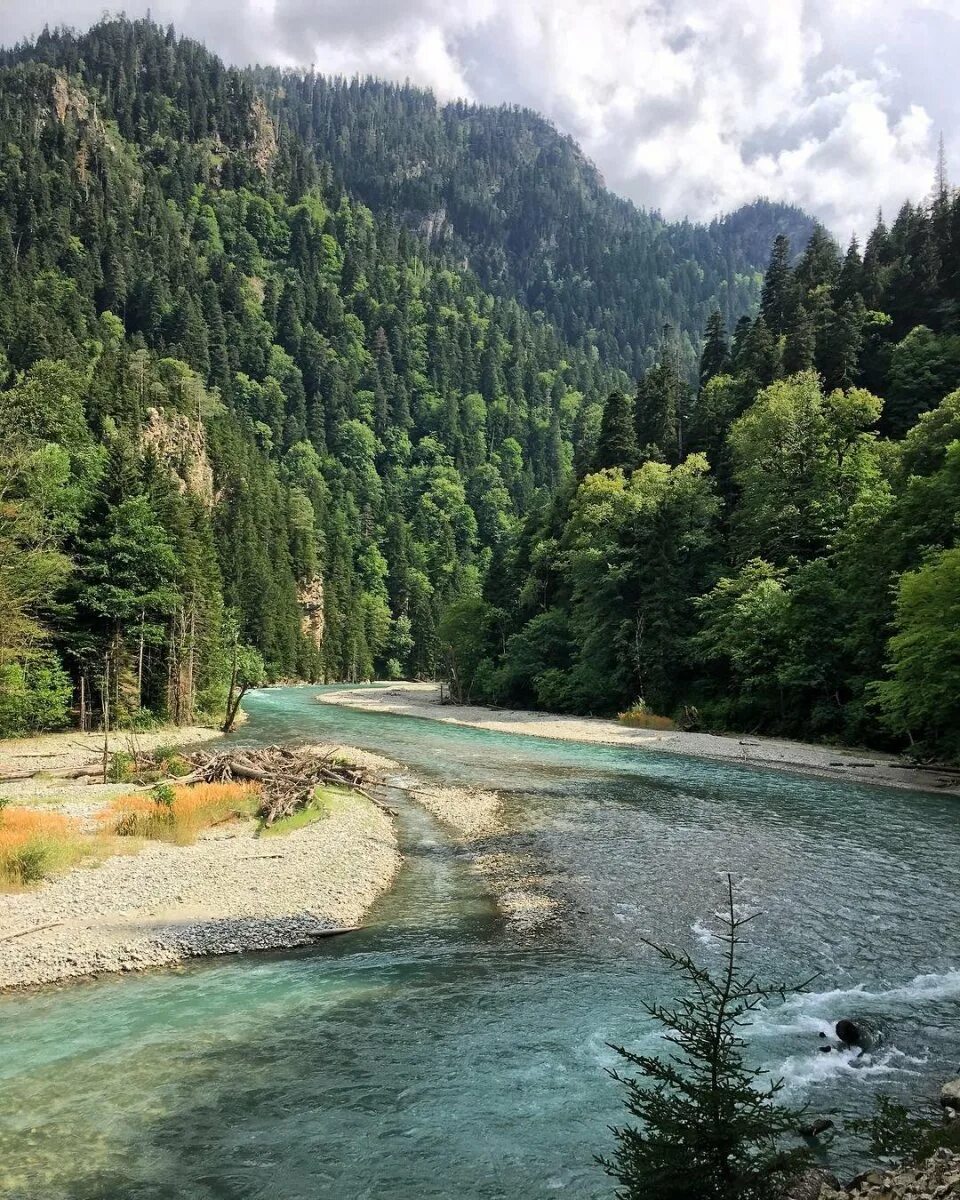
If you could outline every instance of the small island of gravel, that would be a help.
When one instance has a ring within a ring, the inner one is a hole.
[[[147,840],[97,862],[79,865],[29,890],[0,894],[0,989],[27,987],[105,973],[172,965],[191,957],[305,945],[333,931],[357,926],[372,903],[392,882],[402,860],[390,814],[356,794],[343,793],[328,807],[323,818],[277,836],[261,837],[255,820],[232,821],[204,831],[192,845]],[[60,812],[91,829],[104,805],[125,786],[48,778],[0,783],[0,799],[15,800],[17,807]],[[91,748],[75,737],[34,738],[28,743],[7,743],[3,751],[3,773],[14,774],[30,761],[62,769],[84,761]],[[367,771],[382,771],[395,766],[388,760],[344,747],[316,747],[318,753],[335,756]],[[197,741],[196,730],[179,731],[179,741]],[[168,743],[178,735],[157,735]]]

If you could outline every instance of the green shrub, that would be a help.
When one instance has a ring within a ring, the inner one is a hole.
[[[191,765],[176,747],[168,746],[157,747],[153,752],[152,757],[158,768],[167,774],[175,776],[187,774],[191,769]]]
[[[110,757],[107,776],[109,782],[120,783],[130,782],[134,777],[136,762],[135,758],[131,753],[124,751],[116,751]]]
[[[72,685],[57,656],[51,653],[41,653],[26,663],[8,664],[0,669],[0,738],[61,729],[69,724]]]

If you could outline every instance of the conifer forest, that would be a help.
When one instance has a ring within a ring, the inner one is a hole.
[[[416,87],[264,68],[229,68],[202,46],[146,20],[107,19],[87,32],[48,31],[0,56],[0,444],[0,729],[4,734],[99,723],[105,708],[131,724],[219,713],[237,668],[257,682],[448,678],[462,700],[602,715],[640,706],[695,728],[762,731],[954,756],[960,753],[960,197],[942,174],[930,195],[880,218],[863,244],[840,245],[801,210],[761,201],[709,224],[673,223],[615,197],[571,140],[527,109],[444,104]]]

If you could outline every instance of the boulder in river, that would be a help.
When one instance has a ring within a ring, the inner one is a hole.
[[[836,1023],[835,1032],[838,1039],[843,1045],[859,1047],[864,1050],[872,1049],[880,1044],[883,1039],[883,1032],[876,1023],[866,1018],[843,1018]]]
[[[799,1127],[798,1133],[805,1138],[814,1138],[834,1127],[834,1121],[828,1118],[819,1118],[810,1123]]]
[[[960,1078],[956,1078],[947,1082],[942,1086],[940,1094],[940,1103],[945,1109],[952,1110],[960,1116]]]

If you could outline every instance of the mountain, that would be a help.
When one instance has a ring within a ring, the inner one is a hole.
[[[611,193],[578,146],[541,116],[523,108],[438,103],[430,91],[373,80],[345,80],[260,69],[254,76],[272,110],[282,114],[305,142],[315,147],[348,189],[378,211],[393,211],[409,226],[469,265],[489,291],[516,296],[529,309],[543,312],[574,346],[595,347],[603,360],[637,376],[654,362],[666,323],[679,330],[686,365],[693,366],[709,311],[719,306],[729,327],[757,304],[761,276],[775,235],[783,233],[801,248],[812,233],[813,221],[797,208],[760,201],[706,226],[685,221],[672,223]]]
[[[668,223],[611,195],[574,145],[531,112],[440,105],[416,89],[229,68],[199,45],[145,21],[112,20],[81,35],[58,31],[0,56],[0,630],[0,733],[101,718],[132,724],[221,712],[234,680],[448,676],[462,696],[586,712],[629,709],[631,721],[745,728],[923,746],[931,753],[958,754],[960,563],[960,196],[945,187],[844,253],[800,213],[760,203],[707,226]]]
[[[813,220],[796,208],[760,201],[707,225],[668,221],[612,194],[576,144],[539,115],[526,109],[439,103],[430,91],[370,79],[349,81],[275,70],[231,71],[197,44],[133,22],[121,36],[110,22],[82,34],[48,33],[6,58],[44,61],[80,78],[107,99],[125,137],[135,137],[137,127],[164,126],[164,117],[150,95],[161,92],[189,117],[192,137],[212,132],[227,142],[233,135],[225,88],[258,95],[278,124],[316,154],[336,182],[379,214],[391,213],[430,244],[469,268],[490,293],[517,298],[528,310],[541,312],[573,346],[598,352],[602,361],[635,376],[654,363],[667,323],[679,332],[682,359],[692,374],[709,311],[719,306],[729,327],[757,305],[761,275],[774,237],[783,232],[800,249],[812,233]]]
[[[540,490],[548,493],[570,472],[577,427],[620,377],[512,299],[491,296],[466,269],[330,185],[310,148],[271,118],[251,78],[150,24],[119,21],[99,25],[86,40],[53,35],[5,57],[0,72],[0,251],[5,287],[0,303],[0,422],[5,505],[0,528],[0,660],[3,672],[0,725],[10,730],[61,719],[72,697],[101,708],[108,682],[116,714],[153,711],[183,719],[221,706],[237,646],[262,655],[266,677],[362,678],[378,674],[432,674],[441,660],[436,627],[449,600],[478,586],[492,555]]]

